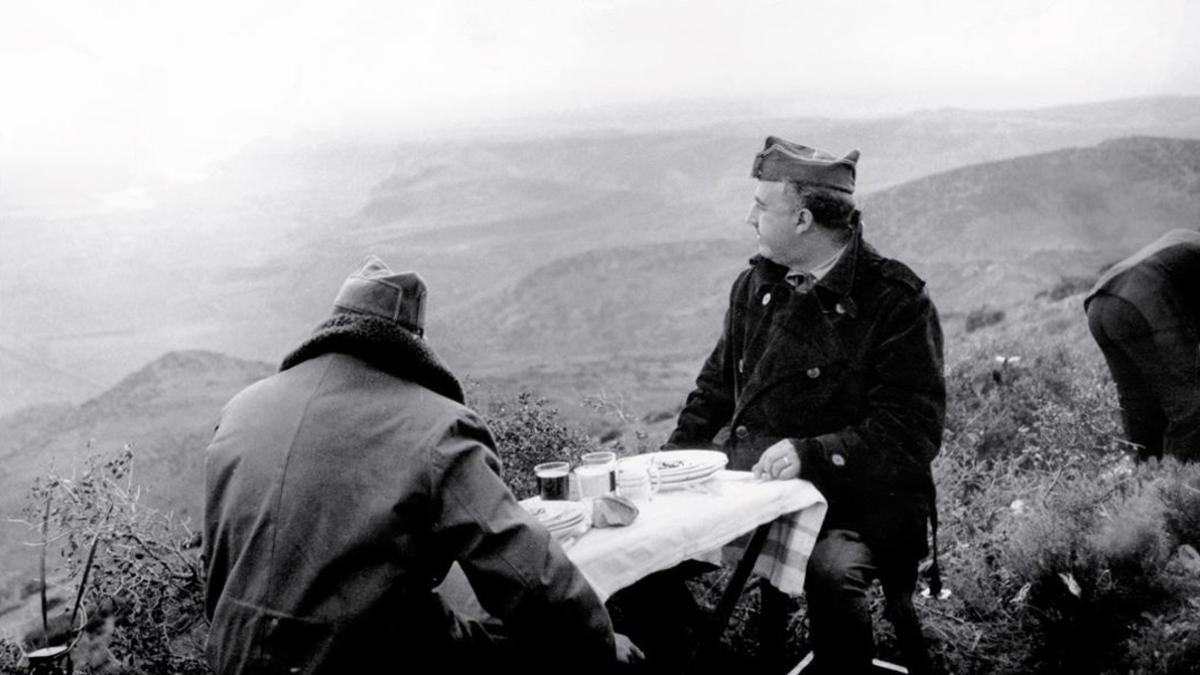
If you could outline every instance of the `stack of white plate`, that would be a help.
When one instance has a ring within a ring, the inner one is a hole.
[[[570,501],[549,501],[533,500],[522,505],[556,538],[563,539],[580,534],[586,530],[589,524],[586,517],[586,509],[582,503]]]
[[[702,483],[710,479],[727,465],[728,459],[725,453],[709,450],[670,450],[650,454],[658,472],[662,490],[667,490],[688,487]]]

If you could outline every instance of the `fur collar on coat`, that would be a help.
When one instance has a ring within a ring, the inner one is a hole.
[[[380,370],[402,379],[416,383],[457,402],[464,403],[464,395],[460,383],[425,342],[397,324],[386,319],[365,314],[348,312],[336,314],[318,326],[313,335],[283,360],[280,370],[286,370],[305,361],[330,353],[342,353],[362,359]]]

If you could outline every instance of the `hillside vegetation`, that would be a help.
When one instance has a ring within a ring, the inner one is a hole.
[[[1055,301],[1041,298],[1013,316],[953,339],[948,366],[949,406],[943,449],[934,464],[941,517],[940,558],[951,597],[940,600],[920,598],[916,604],[941,673],[1190,673],[1200,659],[1200,467],[1168,463],[1134,466],[1121,440],[1113,388],[1098,352],[1087,341],[1077,294]],[[160,520],[131,500],[125,485],[131,454],[112,453],[77,468],[73,483],[83,500],[58,501],[51,523],[85,542],[100,524],[106,534],[87,598],[97,618],[78,650],[76,663],[109,668],[116,658],[134,668],[202,673],[201,587],[195,578],[195,535],[175,519]],[[501,398],[475,400],[493,427],[515,492],[529,495],[529,468],[536,462],[597,447],[599,440],[574,426],[537,396],[509,394]],[[741,600],[714,667],[716,673],[764,668],[757,642],[758,593],[752,588]],[[635,452],[662,442],[666,427],[644,424],[637,410],[624,410],[620,423],[633,433],[616,442],[619,452]],[[787,655],[794,661],[809,649],[803,598],[793,601]],[[154,570],[117,541],[133,532],[173,570],[173,576],[144,577]],[[147,588],[154,582],[157,611],[171,618],[167,625],[111,589]],[[714,604],[728,571],[709,574],[692,585],[702,604]],[[68,547],[65,586],[77,583],[87,547]],[[37,483],[25,514],[34,521],[46,494],[63,484],[53,479]],[[128,380],[125,395],[166,385],[151,370]],[[9,640],[16,640],[37,621],[27,612],[23,624],[0,613]],[[876,617],[882,654],[895,659],[896,647],[882,615]],[[15,664],[20,651],[0,634],[0,664]],[[239,364],[205,357],[209,368],[218,370]],[[26,584],[21,592],[32,602],[37,588]],[[197,365],[196,359],[185,355],[168,360]]]

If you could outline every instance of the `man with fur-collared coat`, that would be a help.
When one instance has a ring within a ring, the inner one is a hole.
[[[599,674],[638,659],[638,649],[613,630],[608,612],[557,543],[519,504],[501,479],[493,438],[482,420],[463,404],[462,387],[423,340],[424,284],[415,273],[394,274],[374,257],[341,287],[332,317],[285,359],[279,373],[249,387],[228,403],[206,457],[205,549],[209,663],[216,674],[255,673],[477,672],[486,669],[556,672],[565,665]],[[455,561],[461,566],[485,610],[503,622],[503,636],[455,613],[434,591]]]
[[[816,667],[822,672],[866,672],[873,652],[873,635],[866,591],[873,576],[882,580],[893,616],[905,612],[897,628],[908,633],[910,670],[927,668],[910,602],[918,563],[928,551],[926,523],[934,514],[930,463],[940,448],[945,405],[941,327],[938,316],[921,279],[902,263],[882,257],[863,240],[860,217],[852,198],[857,151],[843,158],[771,137],[755,161],[756,194],[748,222],[758,234],[759,254],[734,282],[722,335],[699,375],[667,446],[696,447],[720,438],[732,466],[768,479],[808,479],[828,499],[829,511],[808,569],[807,591]]]

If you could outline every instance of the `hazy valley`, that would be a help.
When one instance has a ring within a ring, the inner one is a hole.
[[[976,167],[978,173],[938,175],[961,167],[1139,135],[1200,139],[1200,98],[1156,98],[1042,109],[993,112],[938,110],[877,119],[762,119],[670,131],[590,131],[544,138],[523,136],[417,141],[302,139],[258,143],[183,184],[152,181],[68,207],[5,198],[0,274],[0,413],[38,402],[85,400],[166,351],[197,348],[275,362],[321,318],[340,281],[366,253],[376,253],[395,266],[420,270],[431,283],[432,335],[454,366],[471,371],[486,368],[474,343],[492,339],[455,328],[456,317],[498,295],[512,295],[533,271],[571,257],[586,269],[588,253],[666,243],[714,241],[705,251],[731,272],[753,252],[752,233],[742,224],[752,187],[748,174],[750,160],[768,132],[788,135],[839,152],[861,147],[860,178],[870,236],[882,247],[919,245],[928,236],[935,248],[908,258],[930,258],[934,289],[964,287],[955,274],[1008,274],[984,268],[977,258],[960,267],[940,242],[940,222],[967,207],[977,212],[953,242],[986,250],[1052,251],[1076,244],[1041,227],[1034,244],[1000,229],[986,247],[962,237],[1009,218],[1038,226],[1077,206],[1098,214],[1123,212],[1118,199],[1090,205],[1084,196],[1107,179],[1085,158],[1078,203],[1029,201],[1035,177],[995,175],[995,181],[971,186],[1001,168]],[[1188,216],[1185,203],[1176,214],[1156,213],[1127,229],[1138,234]],[[936,299],[949,312],[980,300],[953,294]],[[691,298],[709,298],[729,283],[717,274]],[[482,355],[501,364],[540,358],[535,353]],[[1063,194],[1065,176],[1055,175],[1047,199]],[[1136,166],[1102,167],[1116,180]],[[1078,238],[1087,216],[1074,217],[1069,235]],[[1108,228],[1093,232],[1100,248],[1111,235]],[[583,348],[571,356],[612,355]],[[1182,193],[1164,183],[1169,199]],[[1075,161],[1066,156],[1030,162]],[[947,193],[930,200],[947,180]],[[1088,266],[1112,255],[1104,250]],[[1040,179],[1055,173],[1047,164]]]
[[[965,335],[963,317],[984,305],[1006,310],[1009,318],[991,329],[1035,340],[1054,339],[1089,350],[1078,297],[1037,299],[1064,277],[1087,277],[1168,228],[1200,226],[1200,98],[1170,98],[1004,112],[928,111],[887,119],[771,119],[661,132],[594,131],[548,138],[462,139],[447,142],[261,143],[222,163],[199,183],[147,186],[133,202],[83,210],[11,209],[3,224],[6,245],[0,251],[0,459],[0,514],[16,516],[30,480],[51,469],[68,472],[86,453],[133,443],[148,502],[199,515],[202,452],[223,403],[241,387],[271,372],[280,358],[323,318],[341,280],[368,252],[423,274],[431,286],[429,341],[483,397],[532,390],[551,396],[567,416],[598,432],[606,426],[582,401],[601,394],[660,427],[681,402],[718,331],[730,282],[754,251],[753,233],[741,223],[751,195],[750,160],[768,132],[842,152],[861,147],[860,181],[867,239],[922,273],[944,317],[951,360]],[[20,526],[5,524],[0,570],[26,569],[33,559]]]

